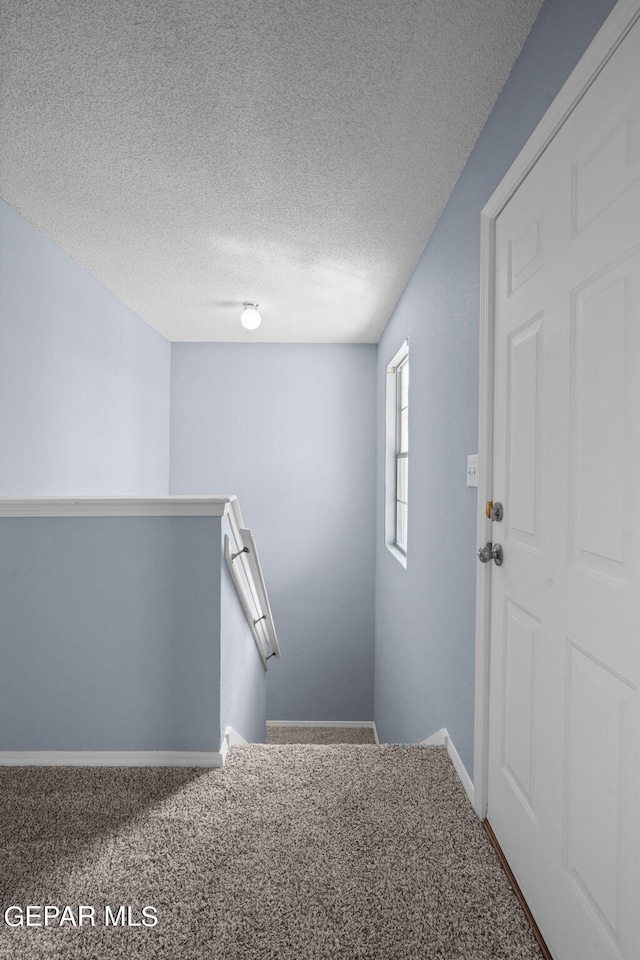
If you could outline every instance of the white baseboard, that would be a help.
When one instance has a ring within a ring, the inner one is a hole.
[[[220,755],[222,759],[221,766],[224,766],[229,747],[236,745],[247,745],[248,741],[244,738],[232,727],[229,724],[225,729],[224,736],[220,748]]]
[[[466,792],[471,804],[475,810],[474,801],[474,785],[458,753],[452,740],[447,733],[446,745],[449,756]]]
[[[314,721],[278,720],[267,720],[267,727],[287,726],[300,727],[337,727],[360,728],[372,729],[374,734],[375,743],[379,745],[380,742],[378,736],[376,726],[374,721]]]
[[[188,751],[0,751],[0,766],[76,766],[99,767],[194,767],[219,768],[223,766],[222,752]]]
[[[474,786],[464,766],[452,740],[446,728],[441,728],[429,737],[419,743],[422,746],[445,746],[449,756],[470,801],[475,810],[474,799]]]
[[[446,728],[442,728],[418,744],[421,746],[445,746],[448,736]]]
[[[227,726],[219,751],[47,751],[0,751],[0,766],[69,766],[106,767],[187,767],[223,768],[229,746],[248,743],[233,727]]]

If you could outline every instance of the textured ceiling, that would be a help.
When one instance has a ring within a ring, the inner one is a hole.
[[[380,335],[456,181],[540,7],[539,0],[0,0],[2,84],[0,103],[0,193],[12,205],[155,328],[172,340],[346,342],[375,342]],[[259,301],[263,326],[249,334],[238,323],[241,301]]]

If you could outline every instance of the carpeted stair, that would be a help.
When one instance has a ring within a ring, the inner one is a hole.
[[[268,723],[266,739],[268,744],[314,744],[318,745],[329,744],[376,744],[373,728],[369,727],[329,726],[304,726],[272,724]]]

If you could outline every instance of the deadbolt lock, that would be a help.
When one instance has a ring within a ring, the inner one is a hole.
[[[486,501],[485,512],[487,518],[493,521],[499,522],[503,519],[504,513],[503,507],[500,502]]]

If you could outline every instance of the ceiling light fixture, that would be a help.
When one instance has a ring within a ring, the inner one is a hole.
[[[258,310],[258,304],[250,301],[245,301],[243,304],[243,310],[240,317],[241,323],[247,330],[255,330],[261,325],[261,316]]]

